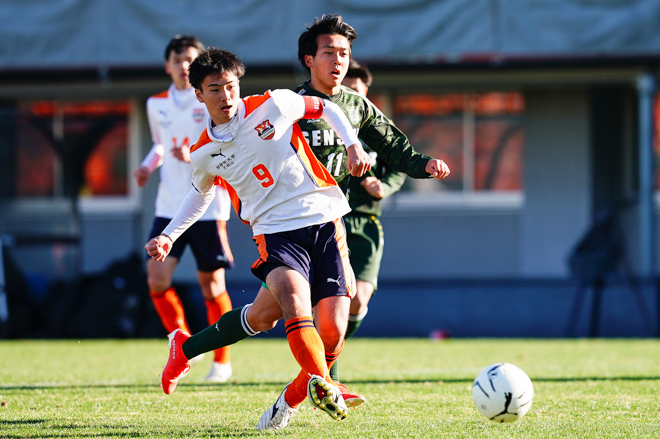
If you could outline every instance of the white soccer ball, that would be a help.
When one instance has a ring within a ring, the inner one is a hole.
[[[474,402],[478,411],[489,420],[496,422],[513,422],[523,417],[531,407],[534,394],[533,384],[528,376],[523,370],[512,364],[506,363],[497,363],[484,368],[478,375],[474,381],[472,391]]]

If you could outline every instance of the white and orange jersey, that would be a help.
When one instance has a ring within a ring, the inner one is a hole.
[[[351,211],[346,198],[329,172],[316,158],[304,138],[296,122],[302,118],[317,118],[322,116],[324,111],[323,100],[317,97],[300,96],[289,90],[274,90],[261,95],[244,98],[239,104],[236,115],[228,124],[229,139],[224,141],[214,137],[211,122],[191,151],[191,160],[193,164],[193,185],[201,194],[206,194],[220,178],[226,183],[235,209],[241,219],[252,226],[255,235],[293,230],[334,220]],[[341,110],[336,110],[343,117]]]
[[[208,111],[203,103],[198,102],[192,87],[182,91],[176,89],[173,83],[167,91],[150,97],[147,101],[147,115],[154,146],[141,165],[151,168],[160,167],[160,180],[155,205],[155,216],[172,219],[176,213],[183,200],[191,188],[192,164],[178,160],[172,154],[171,149],[175,146],[191,146],[205,129],[208,117]],[[231,206],[229,196],[225,188],[218,186],[214,200],[200,220],[229,220]],[[145,162],[156,163],[154,167]],[[153,159],[154,155],[160,158]]]

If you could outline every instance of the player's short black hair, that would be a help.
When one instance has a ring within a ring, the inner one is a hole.
[[[300,35],[298,42],[298,58],[303,68],[310,72],[310,68],[305,64],[305,55],[315,56],[318,49],[318,45],[317,41],[318,36],[327,34],[332,35],[341,35],[347,38],[350,47],[352,50],[352,41],[357,39],[357,34],[353,27],[344,22],[342,15],[331,14],[327,15],[323,15],[321,19],[315,18],[314,24],[306,26],[306,30]]]
[[[214,74],[218,74],[222,75],[226,72],[231,72],[238,78],[242,77],[245,73],[245,66],[234,53],[228,50],[222,49],[215,47],[209,47],[201,52],[197,58],[192,62],[189,68],[189,81],[193,87],[201,91],[202,84],[207,76]]]
[[[346,78],[358,78],[362,80],[367,87],[371,86],[373,79],[371,74],[366,64],[358,62],[357,60],[351,58],[349,63],[349,67],[347,71]]]
[[[188,35],[176,35],[171,39],[166,48],[164,54],[166,62],[167,60],[168,62],[171,52],[177,53],[177,54],[190,47],[197,49],[199,53],[204,50],[204,46],[196,37]]]

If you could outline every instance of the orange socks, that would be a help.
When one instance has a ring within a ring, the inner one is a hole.
[[[287,337],[291,351],[302,369],[298,376],[288,387],[285,394],[285,399],[291,407],[296,408],[304,401],[307,395],[307,384],[311,374],[323,377],[327,377],[327,370],[326,361],[324,355],[324,346],[314,326],[312,316],[303,316],[294,318],[286,322],[285,326]]]
[[[207,311],[207,317],[209,325],[212,325],[218,321],[224,313],[232,310],[232,305],[231,300],[226,291],[214,300],[205,300],[205,303]],[[230,362],[230,346],[225,346],[214,351],[214,362],[225,364]]]
[[[342,340],[342,344],[338,350],[334,352],[329,352],[325,351],[325,357],[328,370],[329,372],[335,363],[337,360],[343,349],[344,344],[345,340]],[[331,377],[332,379],[334,380],[336,379]]]
[[[149,292],[156,310],[159,315],[164,326],[168,334],[177,329],[181,329],[189,333],[190,331],[185,319],[183,306],[174,288],[170,287],[169,289],[159,292]]]

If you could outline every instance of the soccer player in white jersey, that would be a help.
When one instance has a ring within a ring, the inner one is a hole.
[[[165,50],[165,70],[173,81],[167,91],[151,97],[147,100],[147,114],[153,142],[153,147],[134,174],[139,186],[143,186],[155,170],[159,168],[160,180],[155,205],[155,216],[150,237],[157,236],[174,216],[178,208],[190,189],[192,170],[189,148],[204,130],[208,116],[206,106],[198,101],[188,79],[188,67],[203,49],[202,45],[195,37],[178,35],[171,40]],[[183,235],[164,262],[158,263],[149,258],[147,262],[148,285],[153,303],[168,334],[178,328],[190,332],[181,301],[172,283],[173,273],[185,249],[189,245],[195,257],[198,270],[198,280],[205,302],[209,324],[213,324],[226,312],[232,309],[231,301],[226,290],[224,270],[233,267],[233,258],[228,242],[226,227],[231,205],[228,193],[222,186],[216,186],[214,199],[200,220]],[[232,374],[229,346],[214,350],[214,360],[206,380],[212,382],[226,382]]]
[[[355,124],[355,130],[372,144],[375,140],[381,152],[397,165],[398,171],[402,171],[414,178],[445,178],[450,172],[448,166],[441,160],[425,156],[415,151],[401,132],[364,97],[341,86],[341,82],[346,74],[353,41],[356,37],[355,30],[343,21],[342,16],[330,15],[318,20],[304,32],[299,40],[299,58],[302,64],[309,68],[312,79],[299,87],[301,94],[313,96],[336,103]],[[279,305],[264,282],[252,304],[228,312],[212,327],[199,332],[188,339],[182,347],[184,354],[190,358],[222,346],[226,346],[274,327],[282,315]],[[315,156],[333,170],[333,176],[341,188],[350,174],[342,139],[338,138],[331,127],[323,128],[324,138],[327,133],[332,139],[328,150],[315,148],[313,143],[319,128],[326,123],[321,120],[299,119],[298,124],[304,137],[311,140],[311,146]],[[347,324],[345,315],[328,307],[322,308],[316,307],[314,311],[315,323],[324,345],[327,367],[332,367],[342,349],[345,335],[339,328]],[[341,383],[337,384],[347,405],[357,406],[366,401],[364,397],[348,390]],[[176,388],[176,374],[169,373],[170,368],[166,367],[162,381],[175,380],[162,388],[170,394]],[[341,166],[329,166],[332,159],[342,157]],[[281,401],[281,397],[270,410],[276,412]],[[358,114],[362,115],[358,121],[352,117]],[[316,127],[309,133],[308,126]],[[290,400],[286,400],[289,405],[294,403]]]
[[[265,412],[257,425],[258,430],[285,428],[307,395],[313,404],[338,420],[346,417],[347,409],[340,392],[329,377],[323,343],[315,328],[312,313],[329,314],[322,308],[331,308],[339,315],[337,332],[345,333],[351,297],[354,293],[354,281],[348,258],[342,216],[350,210],[347,200],[331,174],[314,156],[296,122],[302,118],[323,118],[340,136],[345,146],[351,175],[361,175],[372,167],[370,157],[364,151],[347,118],[335,104],[316,97],[300,96],[289,90],[274,90],[262,95],[240,99],[239,79],[244,73],[243,63],[230,51],[209,47],[190,66],[190,81],[200,102],[204,102],[210,114],[209,125],[191,151],[193,170],[193,187],[173,219],[163,232],[144,246],[155,261],[162,261],[182,233],[201,216],[212,199],[215,185],[221,182],[227,186],[239,217],[251,225],[260,256],[252,267],[253,274],[266,283],[284,318],[287,337],[292,353],[303,370],[284,390],[276,403]],[[173,391],[179,379],[189,368],[185,342],[191,337],[185,331],[175,330],[170,336],[170,354],[160,382],[167,394]],[[218,331],[212,326],[201,333]]]

